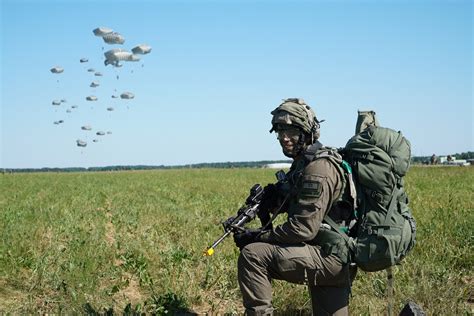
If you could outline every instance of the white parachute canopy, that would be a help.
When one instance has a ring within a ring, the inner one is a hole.
[[[86,142],[82,140],[78,139],[77,141],[76,139],[77,146],[80,147],[85,147],[87,146],[87,142]]]
[[[151,46],[145,44],[141,44],[133,48],[132,51],[135,54],[147,54],[151,52]]]
[[[105,59],[104,63],[106,66],[110,64],[116,67],[122,66],[118,63],[121,61],[139,61],[140,57],[129,52],[123,49],[115,48],[117,49],[112,49],[104,53]]]
[[[105,43],[110,44],[123,44],[125,41],[125,39],[120,33],[114,32],[110,33],[108,33],[103,35],[102,37]]]
[[[109,28],[105,27],[99,27],[95,29],[94,28],[93,32],[95,36],[97,36],[101,37],[105,35],[113,32],[113,30]]]
[[[96,101],[99,99],[95,96],[91,95],[92,96],[87,96],[86,99],[88,101]]]
[[[51,67],[50,71],[55,74],[58,74],[63,72],[65,70],[62,67],[56,66],[52,68]]]
[[[130,92],[125,92],[123,93],[119,96],[123,99],[132,99],[134,98],[134,94]]]

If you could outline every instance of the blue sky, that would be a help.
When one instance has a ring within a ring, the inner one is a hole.
[[[358,110],[375,109],[381,125],[402,131],[411,142],[413,155],[449,154],[473,150],[473,85],[472,22],[473,10],[471,1],[133,1],[36,1],[2,0],[1,5],[1,167],[7,168],[127,165],[174,165],[209,162],[272,160],[285,159],[273,134],[269,134],[271,111],[286,97],[300,97],[313,107],[319,119],[327,120],[322,124],[321,141],[327,145],[342,147],[353,134]],[[144,42],[154,49],[138,63],[126,63],[118,69],[103,65],[103,52],[112,48],[130,49]],[[111,28],[126,37],[125,45],[107,45],[91,31],[98,26]],[[136,97],[132,100],[111,99],[110,95],[130,90]],[[65,72],[55,76],[49,69],[57,65],[62,66]],[[52,100],[65,98],[67,102],[58,107],[51,106]],[[87,140],[87,148],[76,147],[76,139]],[[112,135],[94,136],[97,130],[112,131]],[[94,77],[88,67],[104,73],[104,77]],[[97,95],[98,102],[85,101],[87,95]],[[88,86],[95,79],[102,85],[94,89]],[[94,130],[87,132],[79,128],[90,124]],[[86,65],[78,61],[83,57],[90,59]],[[73,105],[79,106],[70,113],[65,111]],[[61,119],[65,121],[60,126],[52,123]],[[116,111],[105,111],[111,105]]]

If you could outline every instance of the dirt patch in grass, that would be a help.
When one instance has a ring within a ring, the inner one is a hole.
[[[14,312],[17,308],[23,304],[27,298],[26,294],[23,292],[14,288],[6,279],[0,277],[0,313],[2,314],[10,312]]]
[[[140,290],[140,286],[139,281],[137,277],[129,273],[124,273],[122,276],[123,283],[128,284],[122,288],[116,293],[113,296],[113,300],[118,303],[118,304],[122,311],[129,302],[133,306],[143,302],[145,297]]]

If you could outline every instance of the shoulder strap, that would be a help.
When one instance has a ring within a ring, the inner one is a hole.
[[[318,140],[315,143],[307,148],[305,152],[305,158],[308,163],[317,159],[325,158],[332,162],[336,167],[340,174],[344,182],[344,187],[347,183],[349,186],[349,191],[351,199],[353,210],[357,210],[357,193],[355,185],[353,178],[352,169],[349,163],[344,160],[338,149],[330,147],[324,147]],[[343,193],[341,190],[341,196]]]
[[[309,162],[313,161],[317,153],[320,149],[324,147],[323,144],[318,141],[307,147],[304,153],[305,159]]]

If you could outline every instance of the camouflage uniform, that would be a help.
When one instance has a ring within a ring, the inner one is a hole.
[[[327,214],[338,223],[349,213],[351,208],[336,202],[345,189],[343,175],[333,162],[326,159],[319,159],[308,161],[303,150],[296,156],[287,176],[289,180],[289,190],[284,194],[288,197],[282,208],[289,214],[286,222],[260,235],[256,241],[242,248],[238,261],[238,279],[247,315],[271,315],[273,311],[271,302],[272,296],[271,279],[283,280],[294,283],[308,284],[312,297],[313,313],[317,315],[347,315],[350,290],[350,278],[347,246],[341,237],[338,242],[326,243],[319,237],[323,218]],[[318,152],[325,151],[323,146]]]

